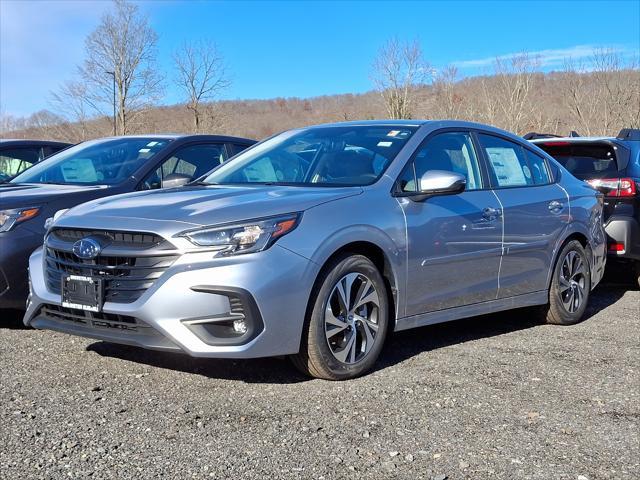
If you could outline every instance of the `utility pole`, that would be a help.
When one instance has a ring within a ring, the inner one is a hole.
[[[113,71],[105,71],[105,73],[110,75],[112,76],[113,84],[113,136],[116,136],[116,93],[115,76],[115,72]]]

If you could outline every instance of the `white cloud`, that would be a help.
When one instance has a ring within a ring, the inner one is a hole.
[[[595,50],[605,48],[618,53],[626,57],[634,55],[634,51],[624,47],[616,46],[612,47],[596,45],[578,45],[572,47],[560,49],[550,49],[528,52],[525,53],[531,58],[536,58],[539,62],[541,68],[548,68],[562,65],[566,60],[571,59],[578,61],[582,60],[589,64]],[[461,70],[480,70],[492,66],[496,60],[509,60],[523,53],[524,52],[516,52],[478,59],[456,61],[451,63]]]

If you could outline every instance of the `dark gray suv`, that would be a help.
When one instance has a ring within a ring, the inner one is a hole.
[[[640,129],[624,129],[615,137],[582,137],[578,136],[564,137],[546,135],[530,141],[552,156],[576,177],[587,182],[604,194],[604,222],[608,240],[608,252],[610,258],[627,264],[634,271],[637,282],[640,287]]]

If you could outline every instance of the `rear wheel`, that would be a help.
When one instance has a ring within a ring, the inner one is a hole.
[[[554,271],[549,292],[549,303],[542,308],[543,317],[547,323],[561,325],[569,325],[577,323],[581,320],[587,305],[591,288],[591,275],[587,252],[578,241],[574,240],[567,243],[560,253]]]
[[[346,255],[336,259],[325,269],[311,296],[312,307],[307,315],[300,352],[292,357],[293,364],[305,374],[329,380],[339,380],[357,377],[372,368],[382,349],[388,326],[389,304],[385,283],[376,266],[366,257],[359,255]]]

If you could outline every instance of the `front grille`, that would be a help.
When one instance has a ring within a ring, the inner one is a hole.
[[[115,330],[126,332],[137,332],[143,329],[150,329],[151,327],[139,321],[133,317],[102,312],[91,312],[59,306],[57,305],[45,304],[39,310],[38,315],[46,317],[53,320],[73,323],[82,325],[93,328]]]
[[[49,234],[60,241],[73,243],[76,241],[89,236],[98,236],[108,238],[112,244],[123,247],[142,248],[151,248],[166,243],[162,237],[154,234],[141,232],[124,232],[96,230],[88,230],[60,228],[54,230]]]
[[[102,255],[90,260],[80,260],[72,252],[46,247],[46,277],[48,289],[54,293],[59,293],[61,289],[61,280],[63,275],[70,274],[103,278],[104,283],[104,298],[105,302],[129,303],[138,299],[174,262],[179,256],[166,254],[149,256],[120,256]]]

